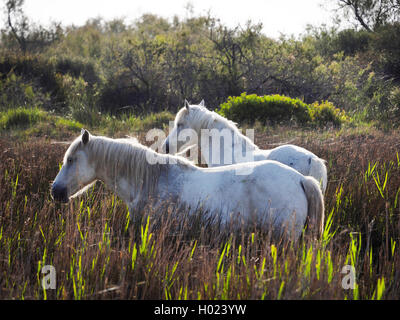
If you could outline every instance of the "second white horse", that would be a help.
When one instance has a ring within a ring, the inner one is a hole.
[[[201,150],[202,163],[206,163],[210,167],[215,167],[244,162],[267,160],[274,160],[289,166],[306,176],[312,176],[320,183],[322,192],[325,193],[327,185],[327,174],[326,161],[320,158],[310,151],[298,146],[289,144],[284,145],[268,150],[262,150],[252,142],[249,138],[242,134],[233,122],[206,108],[203,101],[198,105],[191,105],[185,100],[185,105],[177,114],[174,122],[174,126],[163,144],[162,149],[168,153],[178,153],[184,145],[192,149],[197,146]],[[207,141],[202,140],[202,131],[208,130],[221,133],[220,137],[228,138],[221,142],[217,139],[219,146],[215,146],[215,140],[207,138]],[[184,142],[189,137],[189,144]],[[190,146],[190,140],[194,143]],[[224,142],[228,139],[228,144]]]

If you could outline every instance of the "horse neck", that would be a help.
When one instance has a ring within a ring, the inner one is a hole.
[[[159,174],[162,167],[158,164],[150,164],[146,159],[146,152],[153,152],[150,150],[145,150],[138,146],[129,146],[127,151],[123,145],[117,146],[111,146],[108,144],[119,144],[118,140],[104,139],[100,142],[101,137],[96,137],[98,145],[103,144],[100,148],[93,148],[93,154],[91,158],[96,169],[97,179],[102,181],[119,196],[130,202],[132,197],[151,196],[155,191]],[[140,170],[137,170],[137,165],[141,166]]]
[[[239,147],[240,145],[245,146],[246,143],[248,149],[251,150],[255,150],[259,148],[247,137],[233,124],[229,124],[222,121],[217,120],[212,123],[212,127],[219,130],[228,129],[232,134],[234,138],[233,141],[233,146],[238,147]]]
[[[235,150],[237,151],[242,150],[246,150],[247,152],[251,152],[259,149],[250,139],[241,133],[238,129],[227,124],[222,121],[214,120],[213,122],[209,122],[207,126],[203,124],[203,127],[196,130],[199,138],[199,147],[201,148],[202,144],[202,140],[201,129],[206,129],[211,130],[215,129],[220,132],[223,130],[227,130],[231,133],[232,141],[231,150]],[[224,154],[225,150],[230,150],[221,144],[220,157],[221,162],[224,158]],[[208,166],[213,166],[210,159],[206,156],[205,157],[202,151],[202,161],[206,162]],[[233,163],[242,162],[244,159],[236,159],[234,154],[232,159]],[[211,154],[212,144],[209,144],[209,154]]]

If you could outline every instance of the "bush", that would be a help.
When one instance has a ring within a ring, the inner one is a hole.
[[[64,57],[57,60],[55,67],[55,72],[65,75],[68,74],[75,78],[81,77],[90,84],[94,84],[100,82],[97,71],[93,63],[72,58]]]
[[[309,110],[312,121],[312,123],[316,125],[321,127],[329,124],[333,124],[333,126],[338,127],[344,122],[349,120],[347,116],[344,111],[337,108],[331,102],[327,101],[323,101],[321,102],[315,102],[309,106]]]
[[[277,123],[294,121],[299,124],[306,125],[310,125],[323,126],[331,123],[335,126],[340,126],[342,122],[348,120],[344,111],[337,108],[329,101],[324,101],[320,103],[316,102],[310,105],[305,103],[299,99],[293,99],[285,96],[275,95],[258,96],[254,94],[250,95],[243,93],[238,97],[229,97],[226,103],[221,104],[220,108],[217,112],[223,116],[228,118],[236,122],[243,122],[253,124],[256,120],[264,124],[268,121],[273,123]]]
[[[22,106],[31,106],[44,107],[45,105],[49,105],[50,101],[49,97],[44,94],[41,89],[36,87],[31,81],[27,81],[20,76],[17,75],[11,71],[7,74],[0,74],[0,111],[4,111]]]
[[[229,97],[226,103],[221,104],[218,112],[222,115],[237,122],[244,122],[253,123],[257,121],[264,123],[267,121],[271,121],[276,123],[294,120],[300,123],[308,123],[311,119],[308,110],[308,106],[299,99],[294,99],[284,96],[278,95],[262,96],[258,96],[255,94],[247,95],[246,93],[242,93],[239,97]]]
[[[359,52],[364,52],[368,49],[370,41],[371,41],[371,37],[370,33],[364,30],[360,30],[346,29],[347,30],[340,31],[337,35],[333,41],[333,46],[336,47],[336,52],[340,52],[343,51],[345,55],[353,55]]]
[[[63,91],[66,97],[66,103],[69,110],[69,115],[76,121],[93,126],[99,123],[101,117],[96,107],[98,94],[96,85],[91,86],[81,77],[75,78],[67,74],[63,75],[58,74],[58,80]]]
[[[380,27],[373,35],[373,41],[371,42],[373,50],[371,53],[373,61],[375,61],[376,66],[378,70],[382,70],[384,74],[387,78],[394,78],[398,84],[400,80],[400,22]]]
[[[35,93],[41,92],[43,97],[41,99],[43,100],[41,104],[44,109],[48,109],[56,107],[60,109],[63,105],[65,97],[59,87],[59,84],[57,80],[53,65],[47,60],[41,57],[35,56],[24,56],[13,54],[6,54],[0,58],[0,75],[3,77],[14,74],[19,82],[26,84],[32,85]]]

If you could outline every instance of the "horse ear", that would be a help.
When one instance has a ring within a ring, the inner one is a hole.
[[[200,101],[202,102],[199,103],[200,106],[205,107],[205,103],[204,99]]]
[[[85,129],[83,129],[81,130],[82,138],[82,142],[84,145],[88,143],[90,136],[89,132]]]
[[[185,106],[188,111],[190,109],[190,105],[188,101],[185,99]]]

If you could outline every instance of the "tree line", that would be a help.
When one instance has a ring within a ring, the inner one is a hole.
[[[47,27],[33,24],[23,11],[24,0],[5,0],[3,4],[4,25],[1,31],[0,55],[0,87],[3,93],[0,99],[0,110],[22,104],[32,104],[54,112],[71,114],[80,119],[94,112],[106,112],[117,116],[122,113],[142,114],[164,110],[176,111],[186,99],[195,103],[205,98],[206,105],[212,109],[216,108],[231,96],[240,96],[243,92],[260,95],[279,94],[301,99],[307,104],[328,100],[341,109],[369,120],[378,120],[396,124],[400,118],[400,45],[399,0],[338,0],[336,9],[338,17],[354,22],[354,27],[342,30],[337,27],[311,26],[298,38],[283,36],[279,39],[272,39],[263,34],[261,24],[250,23],[229,28],[213,15],[203,15],[168,19],[147,13],[131,23],[119,18],[108,22],[100,18],[88,20],[84,26],[62,26],[59,22]]]

